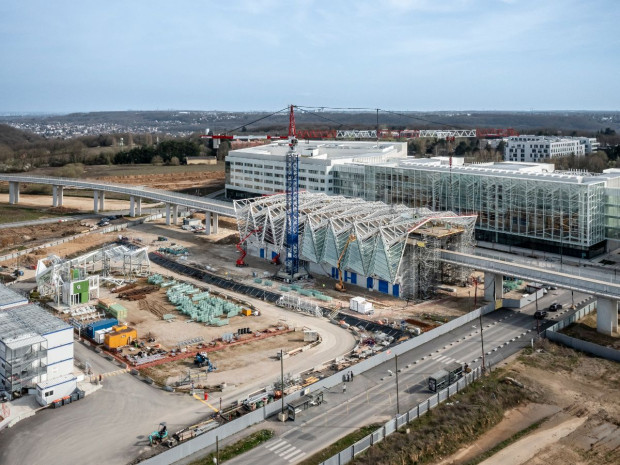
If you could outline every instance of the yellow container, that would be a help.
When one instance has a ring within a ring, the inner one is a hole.
[[[112,332],[105,334],[105,338],[104,342],[105,346],[112,349],[125,346],[130,344],[137,339],[137,331],[133,328],[125,326],[114,326]]]
[[[252,310],[248,309],[243,309],[242,312],[243,315],[247,316],[251,316],[252,314]]]

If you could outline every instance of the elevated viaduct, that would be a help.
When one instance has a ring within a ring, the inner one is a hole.
[[[93,211],[97,213],[105,208],[105,193],[115,193],[128,195],[130,202],[129,212],[132,217],[141,215],[141,204],[143,199],[164,203],[166,207],[166,224],[176,224],[178,219],[178,207],[188,207],[205,213],[205,234],[217,233],[219,216],[234,217],[234,209],[232,205],[225,202],[184,194],[141,186],[131,186],[104,182],[66,178],[19,175],[0,175],[0,181],[9,182],[9,204],[19,204],[20,184],[39,184],[52,186],[52,206],[63,206],[63,192],[65,188],[81,189],[93,191]]]
[[[578,267],[565,265],[560,267],[546,268],[538,267],[516,256],[509,261],[505,259],[492,258],[479,254],[470,254],[440,250],[440,260],[447,263],[464,266],[485,272],[485,299],[490,301],[503,298],[503,278],[507,276],[554,286],[565,289],[594,295],[598,299],[597,310],[597,331],[609,335],[618,331],[618,302],[620,298],[620,280],[612,276],[603,273],[592,271],[586,271]]]

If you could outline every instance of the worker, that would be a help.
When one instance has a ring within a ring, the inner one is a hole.
[[[343,389],[342,387],[343,391],[343,394],[346,393],[346,383],[343,383]]]
[[[352,382],[354,375],[352,371],[349,372],[350,379]]]

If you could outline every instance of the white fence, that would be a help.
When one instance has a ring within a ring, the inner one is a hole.
[[[597,301],[594,301],[584,307],[574,314],[550,327],[545,332],[545,337],[552,341],[560,343],[579,351],[592,354],[599,357],[620,362],[620,351],[609,347],[606,347],[579,339],[557,332],[567,326],[579,320],[596,309]]]
[[[392,359],[397,355],[401,355],[455,329],[488,313],[495,309],[495,303],[493,302],[412,339],[406,341],[393,347],[390,351],[384,351],[331,376],[323,379],[309,386],[310,392],[331,388],[342,383],[343,374],[352,371],[356,376]],[[162,465],[176,462],[203,449],[214,445],[217,437],[221,440],[269,417],[280,411],[281,402],[273,402],[260,409],[223,425],[142,462],[146,465]],[[452,386],[432,397],[428,401],[420,414],[437,405],[440,399],[443,400],[454,393],[456,388]],[[285,405],[301,398],[302,390],[285,397]],[[478,371],[474,371],[467,376],[477,376]],[[410,411],[406,415],[398,418],[409,418]],[[465,382],[463,377],[459,382]]]
[[[324,461],[319,465],[343,465],[351,461],[357,455],[362,453],[374,444],[379,442],[405,425],[413,421],[441,403],[447,400],[452,396],[480,377],[482,372],[480,366],[470,373],[465,375],[463,378],[422,402],[407,412],[390,420],[372,433],[361,439],[355,443]]]

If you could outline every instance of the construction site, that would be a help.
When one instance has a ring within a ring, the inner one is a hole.
[[[473,253],[478,214],[382,201],[379,194],[370,199],[300,189],[300,162],[304,157],[321,166],[323,147],[300,149],[293,131],[285,143],[277,143],[286,185],[284,191],[227,202],[227,215],[204,209],[151,201],[149,214],[133,214],[134,197],[116,200],[115,209],[130,209],[130,217],[81,219],[30,226],[45,231],[35,248],[20,251],[14,242],[6,244],[5,274],[67,327],[72,327],[77,339],[121,368],[118,373],[130,375],[171,396],[182,395],[210,409],[190,421],[159,429],[149,436],[150,445],[163,442],[171,447],[299,391],[302,400],[287,407],[292,419],[304,409],[323,404],[324,389],[309,393],[313,385],[368,361],[374,356],[388,354],[401,342],[413,340],[480,307],[484,289],[484,274],[439,258],[443,252]],[[391,157],[402,158],[402,145],[362,143],[328,147],[335,160],[340,149],[353,164],[388,163]],[[213,176],[201,186],[200,177],[189,176],[182,186],[185,191],[204,189],[222,198],[223,177]],[[519,300],[527,293],[524,281],[503,280],[504,297]],[[91,199],[72,198],[75,211],[90,209]],[[153,188],[169,187],[169,179],[153,176]],[[136,178],[109,179],[105,180],[130,185]],[[61,230],[66,240],[57,244],[50,242]],[[7,237],[17,236],[21,230],[6,228]],[[441,190],[440,197],[451,198],[451,194]],[[291,126],[294,132],[294,115],[291,107]],[[348,165],[338,171],[347,174]]]

